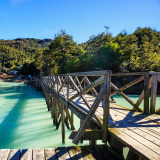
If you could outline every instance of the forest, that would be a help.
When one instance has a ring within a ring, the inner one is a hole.
[[[20,72],[25,75],[30,74],[36,73],[37,76],[39,76],[40,71],[43,71],[43,75],[48,75],[66,73],[87,71],[98,70],[112,70],[113,73],[122,72],[150,71],[160,71],[160,32],[149,28],[142,28],[138,27],[133,34],[129,34],[124,30],[115,37],[112,36],[112,34],[107,34],[103,32],[97,35],[93,35],[89,37],[88,41],[84,43],[78,44],[73,40],[73,36],[68,34],[63,30],[55,35],[54,39],[45,39],[43,40],[31,38],[26,38],[22,39],[20,38],[13,40],[0,40],[0,67],[14,69],[18,69],[20,66]]]

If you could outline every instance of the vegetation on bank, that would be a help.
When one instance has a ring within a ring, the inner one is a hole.
[[[19,66],[23,66],[21,70],[22,74],[28,74],[39,73],[39,71],[43,71],[45,75],[51,74],[86,71],[97,70],[112,70],[112,72],[125,72],[146,71],[151,70],[156,71],[160,71],[160,32],[153,30],[150,28],[142,28],[138,27],[135,32],[131,34],[127,34],[125,30],[114,37],[110,34],[105,34],[104,32],[100,34],[91,36],[88,41],[84,43],[78,44],[74,41],[72,36],[68,34],[64,31],[62,31],[55,36],[54,40],[49,39],[43,40],[32,39],[28,39],[4,40],[0,40],[0,66],[5,67],[15,68]]]

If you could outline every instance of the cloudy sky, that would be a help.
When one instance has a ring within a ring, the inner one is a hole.
[[[48,38],[54,38],[55,34],[59,32],[61,29],[65,30],[68,34],[72,35],[75,41],[79,43],[84,42],[88,40],[90,36],[106,31],[105,26],[110,27],[109,31],[114,37],[123,30],[125,29],[129,34],[133,33],[137,27],[150,27],[160,32],[160,0],[1,0],[0,5],[0,39],[30,38],[37,38],[41,39]]]

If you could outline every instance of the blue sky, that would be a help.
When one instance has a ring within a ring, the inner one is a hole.
[[[114,37],[123,30],[125,29],[129,34],[133,33],[137,27],[149,27],[154,28],[158,31],[160,31],[160,0],[0,0],[0,39],[30,38],[37,38],[41,39],[48,38],[54,38],[55,34],[59,32],[61,29],[65,30],[68,34],[72,35],[74,40],[78,43],[85,42],[89,39],[90,36],[106,31],[104,27],[105,25],[110,27],[109,32],[111,32]]]

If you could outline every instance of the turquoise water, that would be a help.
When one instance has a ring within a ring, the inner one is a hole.
[[[0,82],[0,149],[14,149],[37,148],[52,148],[60,146],[73,146],[72,141],[68,139],[71,132],[71,130],[66,129],[66,141],[65,145],[62,143],[61,132],[61,125],[57,131],[56,128],[53,124],[53,120],[51,116],[50,112],[47,111],[47,107],[43,95],[41,91],[36,91],[34,87],[29,85],[24,85],[19,83],[5,82]],[[117,104],[127,107],[133,107],[119,95],[115,95],[114,97]],[[74,124],[76,129],[78,129],[80,123],[78,118],[74,115]],[[131,95],[129,96],[135,103],[139,96],[137,95]],[[160,107],[159,106],[160,99],[158,96],[157,99],[156,108]],[[84,141],[83,145],[84,144],[88,144],[88,141]],[[99,140],[98,143],[102,143]],[[143,103],[141,105],[143,108]]]
[[[18,83],[4,82],[0,82],[0,148],[3,149],[7,148],[12,149],[36,148],[45,148],[63,146],[61,138],[61,125],[57,131],[52,122],[51,114],[47,110],[46,104],[42,92],[36,91],[34,87],[29,85],[24,86],[23,84]],[[70,130],[66,129],[66,145],[69,146],[73,145],[71,140],[68,139],[71,132]],[[79,120],[74,116],[75,120],[74,122],[77,130],[79,126]],[[20,84],[20,89],[18,88]]]
[[[121,97],[123,96],[116,94],[118,95],[115,95],[113,96],[115,101],[116,101],[116,104],[126,107],[132,109],[133,108],[131,104],[130,104],[123,98]],[[140,95],[126,95],[135,103],[136,103]],[[156,109],[160,108],[160,97],[157,97],[156,100]],[[140,106],[140,108],[144,109],[143,108],[144,103],[143,100]]]

